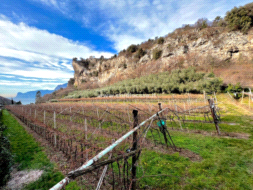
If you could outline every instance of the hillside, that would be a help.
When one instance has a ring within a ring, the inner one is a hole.
[[[227,13],[224,18],[217,16],[212,22],[205,19],[200,19],[193,25],[186,25],[163,37],[152,39],[137,45],[131,45],[109,59],[105,59],[103,56],[96,58],[91,55],[90,58],[77,60],[77,58],[73,59],[72,64],[75,72],[74,77],[74,85],[80,89],[95,88],[114,83],[125,79],[129,79],[151,74],[191,67],[195,67],[197,71],[212,72],[218,77],[222,78],[225,86],[230,83],[235,84],[239,82],[243,87],[252,87],[253,81],[252,75],[253,69],[252,65],[253,25],[253,2],[242,7],[236,7]]]
[[[133,44],[108,59],[103,57],[97,58],[91,55],[88,59],[82,59],[73,58],[72,63],[75,72],[74,77],[70,79],[67,90],[59,91],[47,96],[43,99],[48,100],[54,98],[62,98],[74,90],[100,89],[114,84],[119,85],[121,81],[144,77],[150,78],[151,75],[165,72],[170,73],[175,70],[182,70],[190,68],[194,68],[195,72],[214,74],[215,77],[222,79],[223,87],[232,84],[240,84],[245,88],[253,88],[253,67],[252,62],[253,58],[252,54],[253,38],[253,2],[242,7],[236,7],[227,13],[224,19],[218,16],[211,22],[206,19],[199,19],[194,25],[185,25],[166,35],[166,36],[148,40],[140,44],[135,45]],[[180,88],[181,83],[185,82],[179,82],[176,88]]]
[[[251,53],[253,43],[251,30],[248,34],[243,34],[238,31],[229,32],[225,29],[220,27],[211,27],[200,30],[183,28],[178,29],[173,33],[163,38],[164,42],[159,44],[159,40],[150,40],[135,47],[138,49],[134,52],[131,52],[131,47],[119,53],[119,55],[110,59],[101,59],[91,58],[78,60],[74,58],[72,64],[75,71],[74,78],[74,85],[82,89],[90,87],[97,87],[113,83],[120,80],[139,77],[144,75],[177,69],[187,68],[191,66],[195,67],[198,71],[210,72],[214,72],[216,76],[221,77],[224,81],[225,84],[231,83],[235,84],[239,81],[243,86],[252,87],[253,82],[251,75],[253,69],[251,61],[252,57]],[[143,51],[142,56],[138,55]]]
[[[12,100],[9,99],[4,97],[0,96],[0,104],[3,105],[8,105],[12,104]],[[15,101],[14,103],[16,103]]]
[[[64,84],[59,85],[58,84],[54,90],[43,90],[29,91],[24,93],[20,92],[17,93],[16,97],[14,97],[14,100],[16,101],[20,101],[23,103],[21,104],[26,104],[35,103],[35,97],[37,92],[39,91],[41,92],[41,96],[42,96],[53,93],[54,91],[61,90],[67,87],[67,83]]]

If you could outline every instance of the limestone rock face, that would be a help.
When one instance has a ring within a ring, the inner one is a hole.
[[[209,30],[197,30],[195,29],[190,31],[186,34],[181,34],[176,31],[174,37],[165,37],[165,42],[161,44],[154,43],[152,47],[148,49],[144,49],[145,55],[140,58],[136,58],[135,53],[130,56],[123,55],[108,59],[101,59],[93,58],[77,60],[78,59],[73,59],[72,64],[75,72],[74,77],[75,82],[73,84],[77,86],[88,81],[96,82],[98,84],[102,85],[115,77],[118,77],[122,79],[126,78],[142,66],[148,65],[147,67],[153,64],[155,62],[160,64],[160,68],[176,66],[177,64],[181,64],[183,66],[187,66],[187,59],[183,63],[179,61],[182,57],[187,58],[187,56],[192,55],[199,58],[204,57],[211,56],[221,60],[238,59],[238,55],[250,56],[252,52],[253,38],[253,34],[250,33],[246,35],[239,32],[224,32],[217,28],[212,28]],[[153,51],[161,50],[162,52],[161,57],[157,60],[153,60]],[[196,59],[196,65],[200,64]]]

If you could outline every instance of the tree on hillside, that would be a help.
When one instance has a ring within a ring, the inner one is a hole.
[[[209,22],[207,18],[200,18],[202,19],[198,19],[196,23],[194,24],[196,28],[203,29],[208,27],[208,24]]]
[[[37,91],[36,95],[36,99],[35,103],[40,103],[41,99],[41,92],[39,91]]]
[[[226,13],[225,20],[228,24],[228,28],[231,30],[239,30],[245,33],[249,30],[253,23],[253,13],[252,6],[250,6],[250,4],[238,8],[236,7]]]

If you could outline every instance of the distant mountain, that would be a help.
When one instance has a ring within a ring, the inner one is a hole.
[[[67,83],[59,85],[53,90],[56,91],[62,88],[66,88],[68,84],[69,83]]]
[[[45,94],[49,94],[55,91],[60,89],[61,88],[65,88],[67,87],[67,83],[59,85],[53,90],[43,90],[29,91],[24,93],[18,92],[16,97],[13,98],[14,101],[21,101],[21,102],[23,105],[33,103],[35,103],[35,99],[37,91],[40,91],[41,92],[41,96],[44,96]]]
[[[35,103],[35,98],[37,91],[40,91],[41,92],[41,96],[54,92],[54,90],[37,90],[35,91],[29,91],[24,93],[18,92],[16,97],[13,98],[14,101],[22,101],[20,102],[24,105],[25,104]]]

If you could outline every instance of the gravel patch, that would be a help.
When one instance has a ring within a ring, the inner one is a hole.
[[[8,190],[19,190],[21,189],[26,185],[39,179],[43,172],[42,170],[32,170],[28,171],[24,171],[12,172],[11,179],[7,184],[7,186],[3,189]]]

